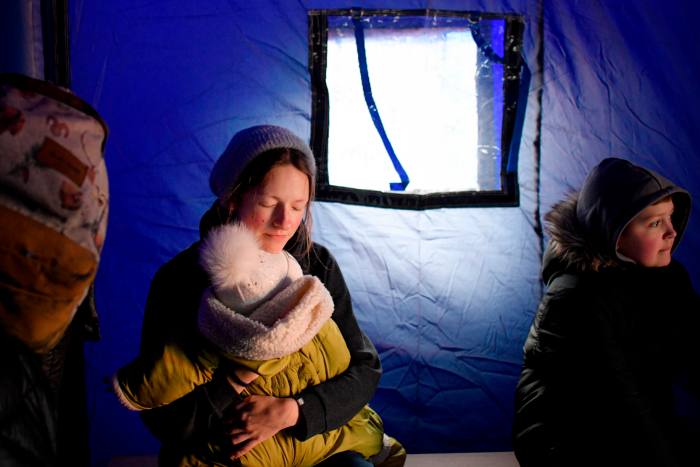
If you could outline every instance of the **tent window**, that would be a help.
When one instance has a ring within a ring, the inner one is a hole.
[[[477,205],[517,205],[517,141],[524,108],[519,92],[526,94],[526,74],[519,52],[522,36],[522,19],[515,16],[429,11],[310,11],[310,65],[313,87],[312,144],[319,168],[317,199],[378,206],[415,209],[436,207]]]

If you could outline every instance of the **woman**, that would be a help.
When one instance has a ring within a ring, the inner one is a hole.
[[[251,396],[241,403],[224,370],[206,384],[167,406],[143,412],[143,421],[162,443],[160,461],[163,466],[177,464],[213,436],[231,436],[232,459],[242,456],[259,443],[286,429],[300,441],[338,427],[352,418],[372,398],[381,374],[380,361],[373,345],[360,329],[353,314],[349,293],[337,263],[327,249],[310,240],[311,214],[309,206],[314,194],[315,170],[314,158],[308,145],[291,132],[281,127],[262,125],[243,130],[236,134],[213,168],[210,178],[210,187],[218,199],[200,221],[200,237],[204,239],[211,228],[234,221],[240,222],[253,232],[265,251],[276,253],[286,249],[299,261],[305,274],[317,276],[330,292],[334,302],[333,320],[339,328],[351,354],[350,368],[336,378],[305,390],[295,398],[277,398],[269,396]],[[208,275],[198,263],[199,241],[160,268],[153,280],[147,301],[142,332],[141,354],[159,356],[167,343],[174,342],[193,349],[201,347],[201,337],[197,332],[197,312],[202,292],[210,285]],[[353,453],[343,453],[326,460],[332,465],[369,465],[362,457]]]

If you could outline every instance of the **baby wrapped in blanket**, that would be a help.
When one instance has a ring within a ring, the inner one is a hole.
[[[306,388],[320,383],[345,371],[350,363],[350,354],[339,329],[331,318],[334,307],[332,297],[317,277],[303,274],[299,264],[288,252],[268,253],[260,248],[253,234],[240,224],[228,224],[213,230],[200,247],[200,263],[210,276],[212,286],[203,293],[198,314],[198,327],[203,339],[195,352],[183,350],[193,348],[176,342],[167,345],[160,356],[140,356],[118,371],[114,379],[114,389],[124,405],[133,410],[145,410],[168,404],[210,380],[217,370],[226,371],[238,381],[232,367],[259,375],[240,392],[241,399],[253,394],[280,397],[294,397]],[[354,451],[384,467],[404,465],[405,452],[398,441],[385,435],[380,416],[366,405],[345,425],[302,441],[283,431],[257,445],[239,460],[243,466],[313,465],[338,452]],[[192,465],[231,465],[227,452],[231,444],[230,437],[219,440],[209,440],[188,463]]]

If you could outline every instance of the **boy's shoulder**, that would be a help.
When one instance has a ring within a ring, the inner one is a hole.
[[[616,280],[611,278],[604,272],[566,272],[559,274],[550,281],[544,299],[545,309],[559,309],[564,308],[568,310],[567,314],[577,314],[572,310],[581,310],[585,314],[589,314],[591,309],[602,309],[601,305],[609,302],[619,291]]]

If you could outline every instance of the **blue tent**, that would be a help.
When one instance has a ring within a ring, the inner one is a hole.
[[[542,215],[564,194],[577,188],[590,168],[606,156],[620,156],[661,172],[700,198],[700,161],[693,141],[700,124],[700,99],[695,81],[700,74],[700,56],[696,49],[696,25],[700,4],[689,0],[619,2],[612,0],[353,0],[213,0],[208,2],[133,0],[106,2],[82,0],[67,3],[71,88],[101,114],[110,128],[106,151],[111,197],[108,235],[95,287],[103,339],[86,347],[92,454],[97,466],[116,456],[156,453],[157,444],[134,413],[126,411],[109,391],[108,377],[136,355],[149,281],[160,265],[198,238],[198,219],[215,199],[208,188],[208,172],[231,136],[239,129],[259,123],[281,124],[310,139],[312,131],[312,78],[309,71],[309,11],[348,8],[484,12],[515,15],[523,18],[522,59],[531,76],[525,95],[517,161],[517,206],[398,209],[319,200],[313,208],[315,240],[327,246],[339,261],[349,287],[358,321],[380,351],[384,373],[372,405],[382,415],[387,431],[402,441],[410,452],[509,451],[514,389],[522,361],[522,346],[542,291],[539,274],[543,244]],[[43,77],[37,58],[36,4],[17,0],[2,4],[7,39],[0,47],[4,71],[19,71]],[[700,283],[700,214],[694,206],[686,235],[676,255],[688,268],[697,288]]]

